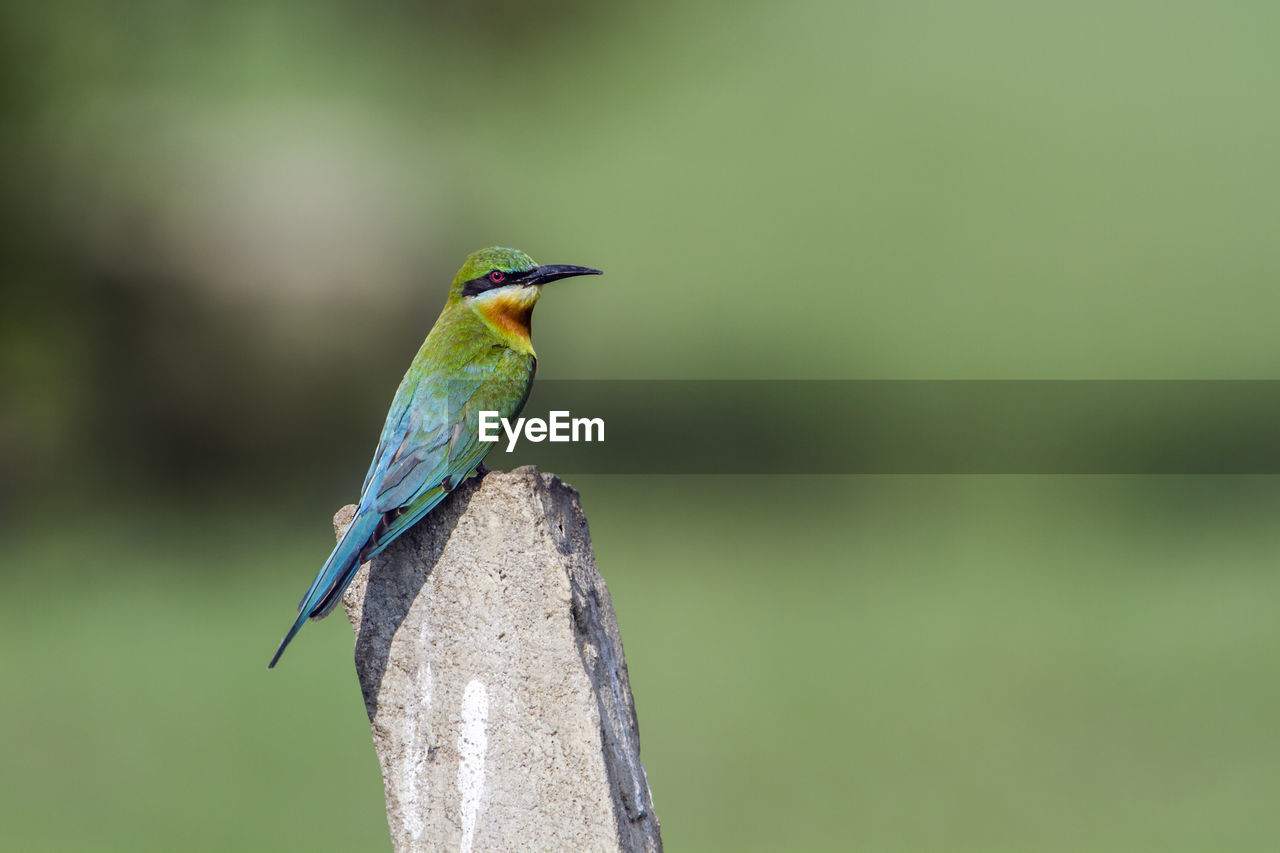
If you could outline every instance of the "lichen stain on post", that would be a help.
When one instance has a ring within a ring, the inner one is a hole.
[[[461,797],[462,835],[460,850],[464,853],[471,852],[484,786],[485,755],[487,750],[487,734],[486,729],[489,706],[486,686],[477,680],[470,680],[465,689],[462,702],[458,750],[460,758],[459,764],[458,785]]]
[[[427,796],[429,765],[429,729],[416,724],[414,719],[406,717],[403,722],[403,741],[416,746],[404,756],[404,799],[411,803],[424,801]],[[423,707],[429,711],[432,697],[432,671],[429,663],[421,660],[417,669],[416,678]],[[405,828],[415,843],[420,841],[426,828],[425,812],[411,808],[404,813]]]

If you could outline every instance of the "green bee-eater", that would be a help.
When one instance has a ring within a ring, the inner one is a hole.
[[[479,441],[478,416],[480,411],[496,411],[504,418],[515,418],[526,402],[535,373],[536,359],[530,336],[532,312],[545,283],[568,277],[601,274],[600,270],[568,265],[538,265],[522,251],[494,247],[472,253],[455,277],[445,306],[409,367],[393,399],[364,484],[354,519],[300,602],[299,613],[268,666],[272,668],[308,618],[321,618],[331,612],[360,566],[430,512],[460,482],[474,473],[492,444]]]

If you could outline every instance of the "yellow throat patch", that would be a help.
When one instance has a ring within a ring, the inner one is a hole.
[[[475,298],[475,310],[512,348],[532,354],[531,331],[532,311],[541,294],[541,286],[524,287],[498,290]]]

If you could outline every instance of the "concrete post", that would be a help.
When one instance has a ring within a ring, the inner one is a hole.
[[[361,569],[343,599],[356,636],[355,660],[384,781],[394,851],[661,851],[659,825],[639,753],[638,732],[623,649],[608,590],[595,565],[587,522],[575,491],[554,476],[526,467],[464,482],[434,512]],[[334,519],[339,532],[349,524],[354,507],[347,506]]]

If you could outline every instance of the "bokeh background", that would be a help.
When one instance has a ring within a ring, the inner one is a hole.
[[[355,496],[391,393],[467,251],[497,243],[609,273],[549,287],[536,321],[541,376],[561,379],[1278,378],[1280,6],[1266,2],[860,2],[436,3],[267,0],[5,3],[0,133],[0,550],[6,605],[0,636],[0,847],[17,851],[388,850],[381,787],[341,617],[308,627],[277,671],[264,670],[300,593],[331,546],[330,514]],[[569,477],[581,493],[626,640],[647,769],[670,850],[1093,851],[1273,850],[1280,835],[1280,619],[1280,482],[1270,477],[593,476]],[[1154,447],[1177,424],[1151,424]]]

